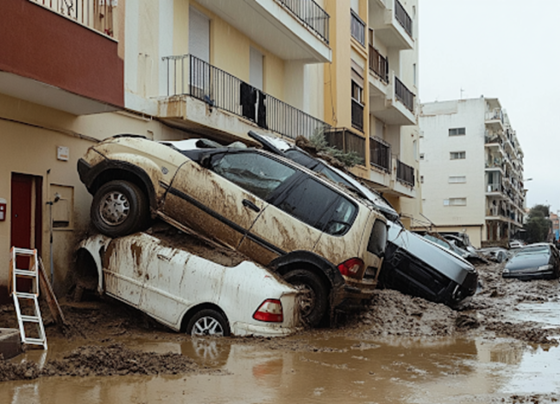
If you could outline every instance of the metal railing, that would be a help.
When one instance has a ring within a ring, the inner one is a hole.
[[[284,5],[289,10],[303,23],[313,31],[327,44],[329,44],[329,21],[330,17],[326,11],[319,6],[314,0],[275,0]]]
[[[362,46],[365,46],[365,28],[366,24],[365,23],[354,10],[351,10],[351,33],[352,37],[358,41]]]
[[[415,95],[395,76],[395,93],[396,97],[406,108],[412,112],[414,112],[414,99]]]
[[[415,179],[414,168],[408,165],[397,159],[397,180],[413,188],[415,184]]]
[[[411,38],[413,37],[412,28],[412,20],[411,18],[402,5],[398,0],[395,0],[395,17],[396,19],[404,29]]]
[[[203,101],[212,107],[224,110],[254,122],[261,128],[270,130],[293,139],[300,135],[309,138],[315,134],[331,127],[330,125],[256,88],[234,76],[192,55],[162,57],[166,65],[167,77],[167,96],[188,95]]]
[[[371,45],[369,45],[369,66],[370,70],[374,72],[383,82],[388,83],[389,81],[389,66],[388,59],[380,54],[378,50]]]
[[[330,128],[324,132],[325,139],[330,147],[334,147],[347,153],[354,152],[362,159],[362,164],[365,159],[365,138],[362,137],[354,133],[347,128]]]
[[[363,132],[364,122],[364,106],[356,100],[352,99],[351,114],[351,118],[352,126],[357,129]]]
[[[391,171],[391,147],[389,144],[378,138],[370,137],[370,165],[371,165],[388,173]]]
[[[114,36],[114,21],[113,8],[117,6],[117,0],[27,0],[40,5],[56,13],[64,16],[86,26],[109,36]]]

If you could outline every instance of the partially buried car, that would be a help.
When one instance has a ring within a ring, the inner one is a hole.
[[[308,168],[345,187],[348,192],[362,196],[375,206],[387,219],[389,229],[387,246],[380,278],[381,283],[386,287],[436,302],[455,306],[476,293],[478,276],[474,267],[460,256],[405,229],[400,220],[398,213],[383,196],[362,183],[350,174],[334,167],[324,160],[311,155],[304,150],[282,139],[249,132],[249,136],[256,140],[268,151],[287,157]]]
[[[536,243],[517,249],[513,256],[505,264],[502,274],[503,278],[517,278],[522,280],[539,279],[554,279],[560,277],[560,256],[558,251],[555,246],[549,243]]]
[[[86,286],[122,301],[144,312],[175,331],[182,331],[194,336],[211,335],[224,336],[231,335],[285,336],[297,330],[298,310],[297,291],[264,268],[252,262],[211,249],[202,247],[196,240],[185,241],[188,236],[176,236],[169,241],[143,232],[128,236],[114,239],[99,234],[83,241],[78,250],[78,287]]]
[[[80,178],[93,196],[91,218],[93,225],[102,233],[111,237],[119,237],[144,229],[156,216],[185,232],[194,232],[217,241],[244,254],[249,258],[273,270],[302,291],[301,311],[304,321],[313,326],[320,324],[323,318],[334,319],[334,309],[359,306],[373,295],[386,244],[387,227],[385,218],[374,207],[288,159],[257,149],[225,147],[181,150],[173,146],[130,135],[118,135],[92,146],[78,164]]]

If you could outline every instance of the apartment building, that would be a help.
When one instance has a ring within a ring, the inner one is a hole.
[[[331,44],[333,51],[332,64],[325,64],[325,119],[331,126],[326,130],[328,143],[348,152],[356,152],[364,162],[353,168],[353,172],[384,195],[401,214],[404,224],[409,228],[413,218],[418,217],[421,210],[418,176],[418,147],[417,104],[418,84],[417,80],[418,46],[417,0],[325,0],[325,7],[331,18]]]
[[[419,120],[421,133],[420,148],[420,170],[423,193],[423,213],[431,225],[439,232],[466,232],[474,246],[499,243],[510,239],[523,225],[525,198],[523,170],[523,151],[506,113],[497,98],[482,98],[426,103],[421,105]]]
[[[319,2],[279,0],[127,0],[3,0],[0,22],[0,131],[3,144],[0,150],[0,207],[5,206],[5,215],[0,217],[0,299],[8,300],[9,252],[11,246],[37,248],[58,292],[65,290],[72,271],[74,247],[88,230],[91,197],[79,180],[76,165],[89,146],[107,137],[121,133],[139,134],[155,140],[176,139],[208,135],[224,141],[247,139],[249,129],[294,140],[298,135],[308,136],[329,126],[323,119],[324,64],[332,61],[330,17]]]

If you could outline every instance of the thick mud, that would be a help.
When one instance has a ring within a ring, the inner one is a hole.
[[[329,369],[335,377],[362,369],[372,379],[383,379],[385,384],[399,380],[406,385],[421,382],[428,386],[443,373],[437,367],[451,369],[443,372],[448,377],[474,379],[471,358],[497,358],[490,361],[505,365],[502,371],[507,372],[507,366],[517,366],[559,352],[560,321],[553,315],[560,301],[558,280],[537,280],[529,282],[502,279],[500,264],[479,265],[480,291],[458,310],[390,290],[378,290],[369,306],[359,313],[349,317],[335,329],[308,330],[288,338],[232,338],[195,343],[189,336],[170,331],[142,313],[115,300],[106,298],[77,303],[61,298],[61,306],[68,324],[60,328],[52,322],[46,306],[42,308],[48,338],[58,341],[59,354],[50,351],[45,364],[15,359],[8,361],[0,360],[0,381],[38,379],[56,376],[72,376],[86,378],[114,375],[185,375],[203,385],[204,375],[225,375],[248,362],[254,379],[256,372],[299,372],[308,367]],[[445,402],[484,402],[539,403],[557,402],[560,398],[549,390],[540,391],[534,387],[518,390],[505,392],[495,395],[482,395],[480,399],[450,400]],[[0,323],[2,327],[18,328],[12,306],[0,307]],[[272,355],[271,364],[284,362],[283,368],[259,366],[259,355]],[[375,402],[429,402],[415,396],[414,400],[388,399]],[[549,312],[549,319],[533,313],[538,309]],[[529,358],[522,359],[527,347],[531,346]],[[444,354],[433,352],[434,347],[443,350]],[[386,391],[386,397],[392,397],[393,391]],[[516,394],[526,390],[532,394]],[[154,352],[149,346],[158,346]],[[355,385],[364,382],[356,379]],[[59,341],[67,341],[67,347]]]

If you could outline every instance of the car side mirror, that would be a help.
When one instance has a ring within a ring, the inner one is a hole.
[[[209,154],[204,154],[200,160],[200,165],[205,168],[210,169],[211,167],[211,155]]]

